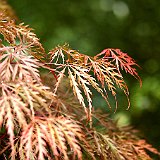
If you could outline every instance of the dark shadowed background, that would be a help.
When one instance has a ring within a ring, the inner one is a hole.
[[[12,6],[20,20],[20,21],[30,25],[30,27],[34,28],[36,33],[47,51],[59,44],[69,43],[72,48],[78,50],[82,53],[90,55],[94,55],[106,48],[118,48],[127,53],[136,60],[136,62],[143,68],[138,70],[143,82],[143,86],[140,89],[138,82],[133,78],[126,75],[126,80],[130,90],[131,107],[129,111],[126,111],[126,98],[124,101],[123,96],[119,96],[119,108],[116,114],[112,113],[114,117],[119,119],[119,125],[131,124],[140,130],[143,136],[158,149],[160,146],[160,62],[160,1],[148,0],[81,0],[79,1],[71,0],[8,0],[9,4]],[[105,110],[106,107],[104,102],[96,97],[96,103]]]

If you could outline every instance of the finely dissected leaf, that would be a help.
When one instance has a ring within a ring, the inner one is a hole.
[[[78,86],[78,84],[76,80],[74,75],[73,74],[70,69],[68,69],[69,75],[71,86],[73,86],[73,91],[74,93],[77,97],[80,103],[80,105],[81,103],[84,108],[87,114],[86,106],[84,102],[84,99],[82,95],[81,91]]]
[[[10,83],[6,83],[2,82],[0,87],[0,114],[1,116],[0,121],[0,125],[1,127],[4,123],[3,127],[6,128],[7,132],[9,136],[9,143],[11,146],[11,156],[13,160],[16,154],[16,147],[14,143],[15,139],[15,134],[14,132],[18,133],[20,129],[21,131],[25,130],[28,125],[28,124],[35,115],[48,115],[51,111],[49,110],[49,106],[51,102],[51,100],[54,100],[54,94],[53,94],[47,90],[49,88],[42,85],[38,84],[19,83],[19,84]],[[39,155],[41,158],[42,153],[40,152],[39,151],[40,155]],[[39,142],[42,143],[44,142]]]
[[[78,157],[78,159],[82,159],[82,155],[81,148],[79,145],[80,141],[84,141],[85,143],[85,138],[80,126],[73,120],[65,118],[66,117],[53,117],[45,118],[35,117],[35,118],[28,126],[23,132],[21,138],[21,145],[19,149],[19,151],[20,155],[22,150],[23,150],[23,154],[25,154],[26,159],[30,159],[30,154],[32,154],[34,158],[38,153],[38,158],[42,160],[46,158],[50,158],[50,157],[46,148],[48,144],[49,148],[49,149],[55,157],[59,157],[64,156],[65,160],[69,159],[70,155],[68,155],[69,149],[68,151],[67,145],[71,146],[70,147],[71,152],[73,152],[73,155]]]
[[[4,101],[2,100],[0,100],[0,107],[1,105],[0,110],[0,129],[3,123],[3,120],[6,113],[5,106],[4,104],[3,106]]]
[[[25,127],[27,124],[27,116],[30,116],[30,111],[27,107],[27,104],[23,102],[23,101],[17,94],[13,93],[14,89],[15,88],[11,88],[13,87],[8,85],[3,84],[1,91],[2,91],[2,94],[0,98],[0,105],[1,103],[0,113],[2,117],[1,118],[0,124],[4,123],[6,119],[8,121],[10,121],[6,124],[12,123],[11,127],[12,125],[14,126],[15,121],[16,118],[18,123],[20,127],[21,128],[25,128]],[[14,131],[14,127],[11,130]],[[11,89],[13,89],[13,90],[11,92]]]
[[[94,156],[99,160],[101,159],[108,160],[108,159],[113,160],[117,159],[124,160],[130,160],[132,156],[132,159],[134,160],[138,160],[136,159],[142,160],[146,159],[147,160],[152,160],[152,158],[147,154],[147,150],[155,154],[159,155],[160,153],[154,148],[150,145],[146,143],[147,142],[143,140],[139,140],[131,131],[129,132],[126,130],[120,130],[117,128],[114,129],[116,130],[110,130],[105,134],[94,130],[89,134],[88,139],[94,152]]]
[[[16,89],[17,94],[21,97],[23,101],[29,105],[30,106],[28,106],[33,116],[37,114],[42,115],[48,114],[47,115],[51,113],[51,111],[49,107],[52,102],[52,101],[56,100],[55,95],[51,92],[50,92],[48,87],[41,85],[43,84],[37,84],[35,83],[31,84],[25,83],[21,83],[15,86],[13,85]]]
[[[11,145],[12,153],[11,151],[11,156],[13,160],[15,159],[15,156],[16,152],[14,146],[14,137],[15,139],[14,130],[14,120],[10,106],[9,102],[7,101],[5,101],[6,109],[6,114],[5,118],[6,120],[6,124],[7,132],[9,136],[9,140]]]
[[[26,47],[20,46],[17,46],[13,47],[7,47],[0,48],[3,50],[3,54],[1,55],[0,56],[0,80],[3,81],[13,81],[17,80],[30,82],[34,80],[38,80],[36,81],[40,82],[40,80],[38,68],[40,65],[37,60],[32,57],[34,56],[30,56],[25,53]]]
[[[122,75],[117,72],[116,68],[112,64],[104,62],[104,61],[93,61],[91,62],[93,67],[94,73],[99,81],[101,82],[103,88],[105,84],[106,83],[109,90],[110,92],[111,90],[112,95],[115,96],[116,94],[116,88],[115,84],[116,85],[127,93],[127,87],[123,79]]]
[[[42,133],[40,128],[38,127],[40,126],[36,126],[36,130],[37,134],[38,144],[37,151],[39,152],[38,155],[38,159],[44,159],[45,156],[47,156],[47,153],[45,139],[45,135]]]
[[[11,148],[11,153],[10,155],[12,160],[15,160],[15,157],[16,153],[14,139],[15,139],[15,135],[14,131],[15,127],[15,115],[13,114],[17,111],[13,112],[12,110],[14,103],[12,97],[13,95],[8,94],[9,90],[7,90],[7,87],[3,85],[1,90],[2,96],[0,97],[1,111],[0,109],[1,113],[2,118],[1,116],[0,126],[1,125],[5,122],[7,124],[5,124],[7,131],[7,132],[9,136],[9,141]],[[21,118],[23,118],[22,120],[25,122],[25,119],[24,117],[23,117],[23,113],[21,112],[22,114]],[[21,121],[19,124],[22,125]],[[19,107],[21,106],[17,106],[17,108]],[[7,114],[4,114],[5,113]]]
[[[55,85],[54,93],[56,93],[58,88],[60,84],[62,79],[63,79],[66,68],[66,67],[59,73],[57,81]]]
[[[99,92],[106,101],[110,108],[110,103],[109,105],[107,90],[114,96],[116,101],[116,92],[117,88],[122,89],[127,97],[128,101],[128,108],[130,104],[128,97],[129,94],[127,85],[126,84],[120,71],[120,69],[124,70],[137,78],[139,78],[135,68],[132,68],[137,65],[133,59],[124,53],[119,50],[113,49],[107,49],[101,52],[101,53],[94,57],[87,56],[79,53],[69,48],[65,45],[66,46],[59,46],[54,49],[50,52],[50,65],[54,68],[55,72],[58,72],[58,80],[56,84],[56,91],[66,72],[68,69],[68,76],[69,80],[74,92],[80,103],[84,108],[87,114],[88,113],[86,106],[89,106],[89,111],[88,115],[91,115],[92,105],[92,99],[91,97],[92,93],[90,89],[91,86]],[[85,103],[85,97],[83,96],[83,92],[86,97],[88,104]],[[90,75],[94,74],[95,78]],[[100,84],[99,86],[98,81]],[[117,101],[116,104],[117,107]]]
[[[9,43],[13,45],[16,45],[16,43],[24,44],[28,45],[28,49],[30,49],[30,54],[41,60],[44,58],[44,53],[45,53],[44,49],[39,41],[39,40],[33,32],[31,32],[32,29],[27,26],[24,26],[23,23],[16,25],[14,21],[12,20],[6,19],[6,21],[4,21],[4,17],[3,15],[0,19],[0,32],[4,37],[5,40]]]
[[[34,128],[31,126],[33,126],[32,122],[26,129],[25,127],[25,132],[23,132],[21,138],[22,136],[21,140],[24,136],[26,138],[22,140],[20,146],[19,151],[20,149],[20,158],[23,159],[24,159],[24,157],[29,160],[30,158],[30,154],[31,156],[34,151],[34,148],[32,147],[35,142],[35,140],[33,140],[37,137],[35,137],[36,135],[34,133]]]
[[[82,131],[80,126],[79,126],[74,122],[71,123],[71,120],[67,119],[69,120],[66,119],[64,122],[63,119],[65,118],[62,118],[62,121],[59,121],[59,124],[65,127],[65,129],[62,128],[62,132],[63,132],[66,139],[73,153],[74,158],[77,154],[78,159],[82,160],[80,159],[82,159],[82,154],[81,149],[79,145],[79,141],[80,139],[83,143],[83,140],[86,144],[85,139],[85,137],[83,133],[82,135]],[[76,138],[77,136],[78,138],[78,139]]]
[[[110,138],[109,137],[108,135],[104,135],[96,131],[94,131],[93,136],[92,146],[97,154],[101,156],[99,157],[103,157],[104,160],[110,159],[113,160],[115,159],[120,160],[125,160],[125,158],[121,155],[115,142]]]
[[[104,50],[93,58],[98,59],[100,59],[104,61],[109,61],[114,64],[117,68],[120,73],[120,69],[124,70],[136,78],[140,80],[140,84],[141,84],[141,80],[135,68],[134,67],[134,66],[138,66],[133,58],[132,58],[125,53],[124,54],[121,50],[117,49],[106,49]]]
[[[84,108],[87,115],[89,119],[91,118],[92,102],[91,96],[92,92],[91,92],[89,87],[90,85],[92,86],[105,97],[103,94],[103,92],[99,86],[96,82],[96,81],[92,76],[88,74],[89,68],[85,68],[78,64],[77,62],[78,56],[81,56],[77,51],[75,55],[74,52],[74,50],[70,50],[66,47],[62,48],[57,48],[57,50],[53,50],[50,52],[51,56],[51,63],[52,61],[55,66],[57,65],[57,71],[62,68],[58,76],[58,81],[56,84],[56,91],[58,87],[60,82],[62,79],[66,69],[67,71],[68,69],[68,76],[70,80],[70,83],[73,89],[75,95],[78,99],[80,103]],[[82,94],[83,93],[83,91],[86,96],[88,103],[89,109],[89,113],[87,110],[84,98]],[[70,58],[66,59],[66,56],[63,52],[63,51],[66,52],[67,56]],[[62,64],[59,64],[58,66],[57,62],[61,61],[62,59]],[[71,61],[73,57],[75,64]],[[64,64],[65,62],[66,64],[66,65]],[[78,55],[76,55],[77,53]],[[65,61],[66,60],[66,63]]]
[[[100,60],[91,61],[92,67],[93,67],[93,71],[98,80],[101,84],[103,89],[105,90],[106,86],[105,88],[106,84],[108,89],[111,92],[115,99],[116,102],[116,98],[117,92],[116,94],[117,87],[121,89],[122,89],[126,96],[128,100],[128,109],[130,105],[130,103],[128,97],[129,93],[128,88],[124,80],[123,81],[123,76],[118,71],[115,67],[115,66],[110,63],[111,62],[106,62],[100,59]],[[117,109],[117,106],[116,107]]]
[[[137,140],[135,143],[134,141],[132,145],[133,149],[137,155],[138,156],[143,157],[141,159],[147,158],[145,159],[151,160],[152,158],[148,155],[146,151],[150,151],[150,152],[160,156],[160,153],[156,150],[158,149],[153,148],[153,146],[147,143],[145,140],[141,139],[142,140]]]
[[[97,157],[97,159],[107,159],[113,160],[117,159],[128,160],[132,157],[133,160],[138,160],[136,159],[145,160],[143,159],[151,160],[152,158],[147,154],[147,150],[155,154],[160,155],[160,153],[154,148],[150,145],[144,140],[143,139],[139,139],[136,134],[137,132],[130,127],[126,127],[122,128],[117,127],[117,124],[107,118],[108,116],[99,111],[94,111],[93,116],[100,122],[98,123],[92,124],[97,128],[93,128],[87,136],[87,138],[92,148],[95,152],[95,157]]]

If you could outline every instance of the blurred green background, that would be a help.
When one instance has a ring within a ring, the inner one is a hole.
[[[146,139],[156,147],[160,148],[160,62],[159,64],[160,56],[160,1],[152,0],[78,0],[80,1],[72,0],[8,0],[9,4],[12,6],[20,20],[31,27],[35,29],[35,33],[37,34],[45,48],[49,50],[59,44],[69,43],[72,48],[78,50],[82,53],[90,55],[94,55],[106,48],[118,48],[127,53],[137,61],[137,63],[143,68],[138,70],[143,82],[143,86],[140,89],[138,82],[133,78],[126,75],[126,80],[130,90],[131,107],[129,111],[126,111],[126,98],[124,101],[123,96],[119,96],[119,108],[116,114],[113,113],[114,117],[119,119],[119,125],[131,124],[141,131],[142,136],[146,137]],[[106,107],[102,100],[98,99],[98,103],[102,107]]]

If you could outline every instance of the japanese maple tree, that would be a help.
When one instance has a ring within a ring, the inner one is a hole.
[[[53,159],[58,160],[62,159],[67,160],[81,159],[110,160],[128,160],[133,159],[148,160],[153,159],[148,155],[148,151],[159,155],[159,152],[144,140],[137,137],[136,132],[130,127],[119,128],[113,121],[109,119],[109,115],[104,113],[99,109],[95,111],[92,101],[93,93],[93,89],[97,91],[105,100],[108,107],[112,109],[109,93],[115,98],[115,108],[117,108],[117,88],[122,89],[128,100],[128,109],[130,105],[129,98],[129,93],[127,85],[123,77],[122,70],[138,79],[141,85],[141,80],[135,68],[137,64],[130,56],[118,49],[105,49],[100,53],[93,57],[82,54],[75,50],[71,49],[68,45],[58,46],[53,49],[47,54],[39,40],[29,27],[23,24],[16,24],[13,12],[9,6],[4,2],[5,9],[0,9],[0,32],[1,36],[0,49],[0,124],[1,130],[0,153],[2,159],[38,160]]]

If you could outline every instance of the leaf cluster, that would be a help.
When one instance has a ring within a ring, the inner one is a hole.
[[[145,150],[158,154],[157,150],[143,140],[139,139],[131,129],[119,128],[109,118],[109,116],[104,114],[100,110],[95,111],[92,102],[92,88],[96,90],[106,101],[111,109],[108,96],[109,91],[116,101],[116,92],[117,88],[121,88],[128,98],[129,92],[121,72],[123,70],[140,80],[135,68],[136,64],[134,60],[126,54],[117,49],[106,49],[94,57],[87,56],[69,48],[67,45],[56,47],[47,54],[39,40],[29,27],[22,24],[18,24],[6,17],[3,11],[0,21],[0,32],[3,37],[0,46],[0,112],[1,144],[0,151],[1,157],[13,160],[17,159],[36,160],[53,159],[57,160],[64,159],[66,160],[71,159],[97,159],[104,160],[109,159],[113,160],[117,159],[128,160],[132,157],[132,159],[151,159]],[[47,72],[45,76],[41,75],[39,69],[45,69]],[[62,85],[64,89],[60,89]],[[49,82],[47,87],[47,81]]]

